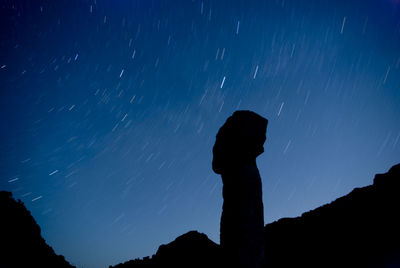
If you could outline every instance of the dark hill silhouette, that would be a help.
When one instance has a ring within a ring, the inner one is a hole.
[[[56,255],[54,251],[45,241],[42,237],[40,228],[24,205],[20,200],[16,201],[12,198],[11,192],[0,191],[0,238],[1,244],[0,267],[5,267],[9,268],[16,267],[56,267],[65,268],[74,267],[69,264],[62,255]]]
[[[400,267],[400,197],[399,193],[400,179],[400,164],[392,167],[387,174],[376,174],[373,185],[360,188],[355,188],[351,193],[317,209],[304,213],[301,217],[281,219],[266,226],[265,231],[265,251],[268,267],[289,267],[293,265],[303,267]]]
[[[354,189],[351,193],[332,202],[294,218],[284,218],[265,226],[265,255],[266,267],[384,267],[389,268],[400,267],[400,197],[399,193],[400,181],[400,164],[392,167],[388,173],[375,175],[373,185]],[[120,268],[135,267],[166,267],[170,264],[176,264],[181,267],[222,267],[218,255],[219,250],[217,245],[202,234],[193,231],[177,238],[173,243],[161,246],[154,256],[126,262],[115,266]]]
[[[220,267],[220,249],[218,245],[212,241],[204,234],[194,231],[189,232],[180,236],[170,243],[166,245],[161,245],[155,254],[151,258],[147,257],[133,260],[114,266],[109,266],[117,268],[136,267],[146,268],[151,267],[191,267],[195,268],[212,267]]]

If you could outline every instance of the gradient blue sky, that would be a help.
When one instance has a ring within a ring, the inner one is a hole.
[[[325,0],[221,1],[115,1],[108,0],[37,1],[0,1],[0,113],[1,123],[0,156],[0,189],[12,191],[14,197],[23,201],[41,227],[43,236],[56,252],[78,267],[102,267],[155,253],[159,246],[190,230],[205,232],[214,242],[219,242],[219,225],[222,203],[222,179],[211,170],[212,148],[218,129],[237,108],[252,110],[269,119],[265,152],[257,160],[263,183],[265,224],[283,217],[294,217],[346,194],[354,188],[371,184],[374,174],[385,172],[400,159],[400,2],[392,0],[329,1]]]

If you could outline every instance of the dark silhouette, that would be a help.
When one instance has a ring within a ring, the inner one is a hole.
[[[388,173],[375,175],[373,185],[355,189],[349,194],[321,207],[305,213],[301,217],[281,219],[265,226],[265,268],[276,267],[346,267],[393,268],[400,267],[400,197],[399,193],[400,183],[400,164],[392,167]],[[200,257],[205,267],[230,267],[221,263],[218,254],[218,246],[210,240],[204,235],[200,243],[197,232],[190,232],[185,234],[180,247],[172,246],[176,241],[160,247],[166,254],[159,255],[156,263],[152,263],[153,259],[158,253],[151,258],[127,262],[118,266],[123,268],[150,267],[169,267],[164,263],[181,263],[184,258],[187,267],[195,267]],[[186,258],[187,254],[183,249],[189,250],[196,253],[192,260]]]
[[[56,255],[52,248],[45,242],[40,233],[40,228],[24,205],[20,200],[16,201],[12,198],[11,192],[0,191],[0,237],[1,245],[0,266],[9,268],[13,267],[17,268],[22,267],[56,267],[65,268],[74,267],[69,264],[62,255]]]
[[[223,185],[223,207],[220,226],[220,243],[225,263],[236,267],[257,268],[261,267],[264,256],[264,247],[263,236],[264,220],[263,211],[261,178],[256,165],[256,157],[264,151],[263,145],[266,139],[266,131],[268,120],[251,111],[236,111],[232,116],[228,118],[217,134],[215,144],[213,148],[213,156],[212,167],[215,173],[221,174]]]
[[[390,267],[400,267],[400,164],[394,166],[385,174],[376,174],[373,185],[360,188],[355,188],[351,193],[332,202],[309,212],[303,213],[301,217],[280,219],[276,222],[267,225],[265,229],[265,250],[267,267]]]
[[[205,234],[199,233],[196,231],[191,231],[177,238],[172,242],[166,245],[161,245],[157,251],[157,253],[150,258],[146,257],[142,259],[137,259],[113,266],[109,267],[121,268],[132,267],[148,268],[159,267],[174,267],[185,268],[189,267],[193,268],[216,267],[221,267],[220,256],[220,250],[218,245],[210,240]]]

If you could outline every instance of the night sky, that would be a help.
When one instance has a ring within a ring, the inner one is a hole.
[[[269,120],[265,153],[256,159],[262,177],[265,224],[283,217],[293,217],[347,194],[354,188],[371,184],[374,174],[386,172],[392,165],[400,162],[400,0],[347,0],[199,1],[152,1],[72,0],[52,1],[2,0],[0,6],[0,108],[1,128],[0,151],[0,190],[12,191],[14,197],[23,201],[41,228],[43,236],[56,252],[78,267],[102,267],[155,253],[158,247],[191,230],[199,230],[219,244],[219,227],[222,205],[222,184],[220,176],[211,172],[212,150],[217,130],[236,109],[253,110]]]

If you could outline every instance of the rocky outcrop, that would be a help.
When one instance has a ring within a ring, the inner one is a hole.
[[[20,200],[18,202],[13,199],[11,192],[0,191],[0,213],[1,217],[0,224],[0,240],[1,248],[0,267],[5,267],[9,268],[14,267],[58,267],[62,268],[73,267],[65,260],[64,256],[55,254],[52,248],[42,239],[40,228],[24,205]]]
[[[220,240],[221,250],[223,255],[224,265],[247,268],[259,268],[262,264],[264,252],[263,232],[264,224],[261,178],[256,163],[256,157],[264,151],[263,145],[266,138],[266,130],[268,121],[264,118],[253,112],[249,111],[236,111],[233,115],[226,120],[225,124],[221,127],[216,136],[216,140],[213,150],[213,155],[212,168],[217,174],[221,174],[223,185],[223,205],[220,228]]]
[[[192,267],[196,268],[213,267],[221,267],[220,256],[220,250],[218,245],[212,241],[204,234],[195,231],[191,231],[179,237],[172,242],[166,245],[161,245],[156,253],[151,257],[146,257],[142,259],[137,259],[113,266],[109,267],[120,268],[138,267],[142,268],[165,267],[174,267],[183,268]]]
[[[281,219],[265,227],[265,257],[268,267],[289,267],[293,266],[302,267],[400,267],[400,197],[399,193],[400,179],[400,163],[389,170],[387,174],[376,174],[373,185],[360,188],[355,188],[351,193],[317,209],[304,213],[301,217]]]

